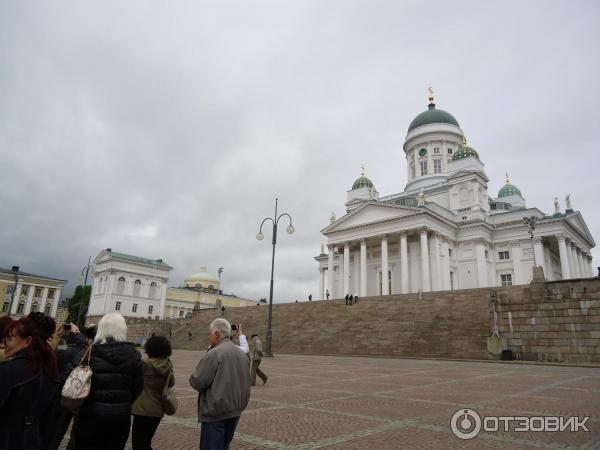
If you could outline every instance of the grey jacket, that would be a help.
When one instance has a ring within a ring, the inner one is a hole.
[[[246,407],[250,397],[251,382],[248,359],[245,353],[238,348],[235,344],[228,339],[224,339],[215,347],[210,349],[201,359],[194,370],[189,381],[191,387],[199,392],[198,403],[198,422],[216,422],[239,416]]]

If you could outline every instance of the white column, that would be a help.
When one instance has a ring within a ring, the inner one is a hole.
[[[382,280],[382,290],[381,295],[389,295],[389,275],[388,252],[388,244],[387,237],[385,234],[381,239],[381,248]]]
[[[593,257],[590,253],[587,258],[588,270],[590,278],[595,276],[593,268]]]
[[[432,233],[431,253],[432,259],[432,266],[431,270],[432,280],[432,290],[435,291],[442,290],[441,262],[440,258],[440,254],[439,237],[437,233]]]
[[[584,271],[583,264],[582,253],[580,248],[577,248],[576,252],[577,258],[577,262],[579,269],[580,277],[585,277],[585,273]]]
[[[547,275],[545,276],[546,280],[550,281],[554,281],[554,275],[552,265],[552,261],[551,257],[550,248],[545,246],[543,247],[544,255],[544,267],[547,268]]]
[[[27,296],[25,308],[24,313],[24,315],[28,315],[31,311],[32,301],[33,303],[33,298],[35,290],[35,286],[33,285],[29,285],[29,291]],[[47,291],[47,288],[43,288],[43,290]]]
[[[342,297],[350,293],[350,243],[345,241],[344,246],[343,264],[344,268],[343,281],[343,288]]]
[[[158,314],[160,319],[164,319],[165,317],[165,308],[166,302],[167,286],[168,280],[161,280],[161,293],[159,310]],[[147,316],[147,310],[142,313],[143,316]],[[158,315],[157,314],[153,312],[152,316]],[[141,305],[138,305],[138,309],[139,307]]]
[[[39,311],[45,311],[45,305],[48,299],[49,288],[44,288],[43,292],[42,293],[42,297],[39,308],[40,308]],[[55,298],[56,296],[56,289],[55,291]]]
[[[430,272],[428,244],[427,233],[427,229],[421,229],[420,232],[421,254],[421,267],[422,271],[421,278],[421,288],[423,292],[427,292],[431,291]]]
[[[442,263],[442,290],[450,290],[450,261],[448,240],[446,237],[442,237],[442,256],[443,254]]]
[[[475,248],[477,268],[478,280],[478,288],[488,287],[488,278],[487,261],[485,257],[485,244],[482,238],[475,242]]]
[[[323,300],[325,297],[324,291],[325,279],[325,272],[324,268],[319,268],[319,288],[318,299]]]
[[[364,238],[360,243],[360,296],[364,298],[367,294],[367,252],[366,241]]]
[[[333,282],[334,272],[334,248],[332,245],[328,245],[328,284],[327,288],[330,294],[330,298],[335,298],[333,286],[334,286]]]
[[[358,295],[360,288],[360,252],[355,250],[352,254],[353,258],[353,282],[351,286],[351,293],[354,295]]]
[[[568,254],[567,253],[566,239],[564,235],[558,235],[557,237],[559,249],[560,260],[562,276],[562,279],[570,279],[571,277]]]
[[[60,299],[56,294],[56,291],[55,294],[54,299],[50,300],[53,302],[52,305],[51,315],[54,319],[56,316],[57,310]]]
[[[542,267],[544,272],[544,278],[547,278],[547,272],[545,262],[545,257],[543,247],[542,237],[533,237],[533,247],[534,251],[535,263],[538,267]]]
[[[510,256],[512,259],[514,280],[514,284],[518,285],[526,283],[526,277],[524,273],[521,261],[522,257],[522,252],[519,241],[511,241],[510,244],[511,252]]]
[[[21,290],[22,286],[21,282],[18,282],[15,290],[13,298],[13,302],[10,313],[12,315],[16,314],[17,309],[19,301],[19,298],[21,294]],[[14,285],[11,281],[11,285],[14,286]]]
[[[401,293],[405,294],[409,292],[409,285],[408,264],[407,241],[407,236],[405,232],[400,233],[400,258],[401,280]]]
[[[104,308],[103,315],[108,313],[109,312],[111,308],[112,296],[113,291],[115,282],[115,274],[111,274],[107,276],[107,283],[106,290],[104,296]]]
[[[567,248],[571,278],[577,278],[579,277],[578,268],[576,263],[576,259],[574,250],[574,246],[573,242],[569,240],[568,242],[567,240]]]

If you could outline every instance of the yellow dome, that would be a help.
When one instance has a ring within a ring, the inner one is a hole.
[[[219,279],[208,272],[206,267],[201,267],[200,271],[189,276],[184,280],[185,287],[193,287],[219,289]]]

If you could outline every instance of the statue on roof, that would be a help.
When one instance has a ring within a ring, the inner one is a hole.
[[[566,209],[568,210],[572,210],[571,200],[570,197],[570,193],[566,195],[565,199],[566,205]]]
[[[421,188],[417,196],[417,206],[424,206],[425,204],[425,195],[423,189],[424,188]]]
[[[557,197],[555,197],[554,202],[555,214],[560,214],[560,207],[559,202]]]

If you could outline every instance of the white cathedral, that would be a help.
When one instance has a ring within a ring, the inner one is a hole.
[[[408,181],[403,192],[381,197],[372,182],[362,174],[347,193],[346,214],[337,220],[333,214],[330,224],[321,231],[327,240],[327,255],[323,246],[317,259],[320,275],[319,298],[339,298],[349,294],[365,296],[475,288],[529,283],[532,278],[532,266],[542,266],[546,280],[593,277],[591,249],[596,245],[580,212],[572,209],[569,196],[566,197],[566,210],[561,212],[556,198],[554,215],[547,215],[537,208],[527,206],[521,191],[507,180],[494,199],[488,193],[488,179],[478,153],[469,147],[457,120],[447,112],[436,108],[431,90],[428,109],[417,116],[410,124],[403,148],[406,156]]]

